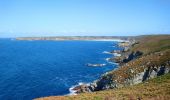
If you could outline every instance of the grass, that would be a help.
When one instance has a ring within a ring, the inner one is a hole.
[[[145,54],[156,52],[161,51],[168,49],[170,49],[170,35],[158,35],[154,36],[153,35],[149,36],[140,36],[135,39],[140,42],[139,43],[139,44],[136,45],[130,50],[135,51],[141,51]]]

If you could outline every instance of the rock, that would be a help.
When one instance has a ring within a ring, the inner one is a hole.
[[[109,53],[121,53],[123,51],[119,50],[114,50]]]
[[[165,70],[166,71],[163,73],[167,74],[165,73],[170,73],[170,68],[166,67]]]
[[[122,61],[120,57],[116,57],[112,58],[110,58],[107,60],[113,62],[118,63],[122,63]]]
[[[93,92],[88,88],[90,87],[86,84],[82,84],[84,85],[80,85],[73,88],[74,91],[76,91],[76,93],[82,93],[89,92]]]
[[[157,76],[157,72],[154,70],[152,70],[150,74],[150,78],[155,78]]]
[[[139,73],[135,76],[133,80],[133,84],[137,84],[142,82],[143,78],[145,72],[140,72],[142,73]]]
[[[123,63],[126,63],[134,59],[135,59],[140,56],[144,54],[140,51],[135,51],[137,52],[132,52],[126,57],[125,58],[124,60],[123,58]]]
[[[165,67],[163,66],[162,66],[158,68],[157,76],[163,75],[165,71]]]

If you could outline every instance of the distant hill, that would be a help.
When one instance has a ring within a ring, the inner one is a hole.
[[[58,36],[54,37],[19,37],[15,39],[18,40],[61,40],[59,41],[64,40],[108,40],[117,39],[121,39],[126,40],[130,38],[131,37],[121,36]]]

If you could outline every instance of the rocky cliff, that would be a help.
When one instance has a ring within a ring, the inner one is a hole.
[[[111,58],[110,57],[111,61],[117,61],[121,63],[118,69],[114,70],[111,71],[104,74],[97,80],[89,84],[86,84],[80,85],[74,88],[74,90],[80,95],[74,96],[56,96],[52,97],[40,98],[40,100],[71,100],[78,100],[82,99],[97,100],[113,100],[118,99],[122,100],[126,99],[135,100],[141,100],[142,98],[150,100],[150,99],[154,99],[169,100],[170,96],[169,94],[170,92],[170,35],[157,35],[155,36],[140,36],[135,38],[136,42],[132,44],[131,45],[126,52],[122,51],[121,52],[122,56],[121,57]],[[120,54],[120,51],[112,51],[115,52],[119,52]],[[143,84],[138,84],[141,83]]]
[[[170,72],[170,41],[168,41],[164,44],[157,48],[158,50],[155,49],[154,51],[148,50],[148,52],[144,52],[145,50],[138,51],[140,50],[136,48],[138,47],[140,47],[142,45],[148,45],[148,43],[144,44],[146,42],[140,41],[145,39],[142,37],[137,45],[137,47],[134,45],[132,46],[130,51],[121,53],[125,53],[124,56],[119,58],[118,62],[121,63],[121,64],[117,70],[114,70],[106,73],[101,76],[101,78],[95,81],[90,84],[85,84],[76,87],[73,89],[77,91],[77,93],[90,92],[98,91],[103,90],[118,88],[125,87],[127,86],[136,84],[141,83],[147,80]],[[153,37],[152,35],[152,40],[149,41],[151,41],[150,44],[156,45],[162,41],[166,40],[168,38],[166,37],[162,38],[162,36],[158,42],[154,42],[158,40],[158,38],[157,36]],[[115,58],[110,58],[114,60],[115,62]],[[160,47],[163,47],[161,50]],[[135,51],[134,48],[135,48],[137,49]],[[146,49],[150,48],[148,47],[149,48],[144,48]],[[155,40],[155,41],[153,40],[154,38]],[[169,38],[170,40],[170,37],[168,37]],[[126,58],[125,56],[126,54]]]
[[[167,50],[163,52],[158,52],[150,54],[146,56],[143,56],[139,58],[124,64],[125,65],[120,66],[120,68],[116,70],[109,72],[108,72],[101,76],[101,78],[88,85],[84,84],[85,85],[78,86],[74,88],[77,92],[77,93],[88,92],[92,92],[96,91],[109,89],[120,88],[126,86],[137,84],[143,82],[147,80],[170,72],[170,51],[168,50]]]

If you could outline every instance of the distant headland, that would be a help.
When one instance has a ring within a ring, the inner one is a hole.
[[[132,36],[54,36],[52,37],[17,37],[16,40],[55,40],[53,41],[57,40],[55,41],[70,40],[86,40],[84,41],[88,40],[86,41],[91,40],[97,41],[98,40],[104,41],[119,40],[127,40],[132,38]]]

